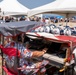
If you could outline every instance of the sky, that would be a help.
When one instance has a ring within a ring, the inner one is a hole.
[[[31,9],[37,7],[51,2],[55,0],[18,0],[19,2]]]
[[[55,0],[18,0],[19,2],[25,6],[30,9],[32,9],[39,6],[49,3]],[[2,0],[0,0],[1,3]]]

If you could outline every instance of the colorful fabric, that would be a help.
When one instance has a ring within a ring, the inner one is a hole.
[[[16,59],[17,53],[18,50],[18,56],[20,54],[21,57],[19,59],[19,66],[22,67],[25,65],[28,66],[26,68],[30,67],[28,68],[35,67],[34,63],[31,63],[33,62],[26,60],[29,59],[30,59],[32,55],[32,52],[27,49],[22,45],[24,44],[16,43],[8,43],[10,44],[6,44],[8,45],[4,47],[7,47],[3,49],[5,54],[6,54],[6,58],[5,57],[6,63],[9,69],[12,68],[13,70],[14,68],[17,69],[17,63],[18,65],[17,61],[16,63],[14,62],[18,59]],[[22,73],[25,74],[26,74],[32,70],[26,70],[24,69],[20,71],[24,72]],[[6,52],[7,52],[8,53],[6,53]],[[15,71],[16,70],[14,70],[14,71]]]

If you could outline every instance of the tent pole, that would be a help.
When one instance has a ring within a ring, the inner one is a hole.
[[[2,50],[1,51],[2,61],[2,68],[3,66],[4,64],[4,58]],[[4,36],[3,35],[1,36],[2,46],[4,43]],[[3,68],[2,69],[2,75],[4,75],[4,73]]]
[[[5,22],[5,15],[3,10],[2,14],[3,12],[3,22]]]
[[[68,23],[68,16],[69,14],[67,12],[66,17],[66,27]]]
[[[17,56],[17,69],[19,67],[19,63],[18,52],[18,40],[16,38],[17,48],[16,54]],[[15,37],[16,35],[16,31],[17,31],[14,27],[15,30],[14,31]],[[18,75],[20,75],[20,71],[18,69]]]

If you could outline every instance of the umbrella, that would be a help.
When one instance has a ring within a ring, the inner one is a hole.
[[[40,25],[44,25],[45,24],[41,22],[29,21],[21,21],[17,22],[13,22],[5,23],[0,24],[0,34],[6,36],[15,36],[23,32],[23,33],[27,32],[27,31],[32,29],[33,28]]]

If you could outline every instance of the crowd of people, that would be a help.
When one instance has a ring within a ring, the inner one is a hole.
[[[54,16],[52,20],[49,16],[49,18],[44,17],[32,16],[33,17],[21,16],[17,17],[11,16],[6,16],[4,17],[0,17],[0,19],[4,21],[4,22],[8,22],[21,21],[31,21],[44,22],[47,24],[54,23],[62,22],[66,22],[66,18],[61,18],[59,19],[55,17]],[[68,21],[69,23],[69,20]]]

